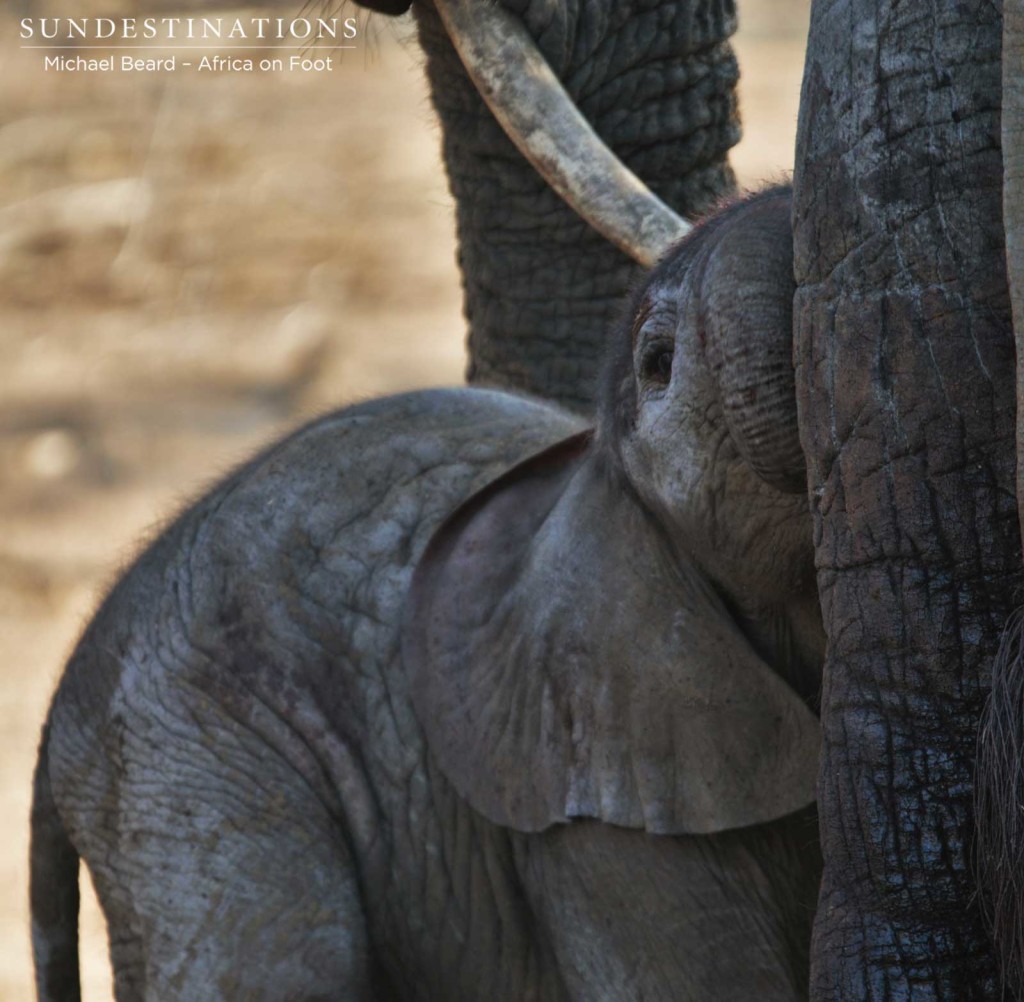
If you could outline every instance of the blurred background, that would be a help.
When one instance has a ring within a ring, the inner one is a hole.
[[[39,51],[23,50],[10,6],[0,14],[0,889],[0,1001],[32,997],[27,906],[27,852],[31,775],[39,728],[63,661],[103,592],[143,543],[190,500],[260,445],[323,410],[395,390],[461,382],[463,363],[461,305],[449,198],[439,156],[439,130],[432,117],[410,19],[391,22],[347,7],[338,14],[358,17],[360,38],[333,73],[122,74],[45,72]],[[740,0],[739,54],[744,138],[732,157],[743,186],[779,177],[791,169],[809,0]],[[83,874],[82,962],[85,999],[111,999],[104,926]],[[17,10],[32,15],[125,13],[113,3],[49,0]]]

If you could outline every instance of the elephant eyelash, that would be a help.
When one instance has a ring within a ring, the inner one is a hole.
[[[635,348],[644,325],[651,315],[654,308],[653,302],[646,298],[640,305],[634,318],[630,332],[630,343]]]

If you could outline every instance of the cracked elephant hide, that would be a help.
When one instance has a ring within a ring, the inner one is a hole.
[[[1015,349],[1006,276],[1000,119],[1002,6],[822,0],[814,4],[801,106],[794,185],[795,327],[799,421],[807,457],[822,609],[829,639],[822,703],[823,746],[819,804],[825,865],[813,947],[812,998],[988,999],[1001,997],[1000,974],[984,912],[988,894],[1008,902],[1021,869],[1012,856],[998,862],[997,887],[978,887],[977,864],[994,847],[976,843],[974,795],[978,727],[1003,627],[1021,593],[1022,576],[1015,492]],[[1020,912],[1000,914],[1003,936],[1019,937]],[[1019,803],[1009,796],[1001,809],[1020,817]]]
[[[71,998],[77,985],[74,921],[77,856],[89,865],[109,926],[118,998],[267,997],[573,999],[801,998],[819,869],[813,800],[819,735],[815,712],[821,645],[805,497],[793,488],[795,423],[788,336],[792,290],[788,192],[775,191],[731,208],[698,229],[641,289],[613,338],[596,429],[550,406],[489,390],[428,391],[359,405],[318,421],[265,452],[199,502],[148,549],[107,598],[72,657],[51,708],[37,769],[32,848],[34,932],[41,998]]]

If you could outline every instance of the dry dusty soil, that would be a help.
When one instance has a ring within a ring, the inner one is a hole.
[[[358,44],[332,73],[45,73],[40,52],[20,49],[14,22],[0,16],[0,1000],[31,998],[26,899],[27,822],[32,764],[39,727],[63,660],[102,593],[143,542],[190,499],[261,444],[322,410],[399,389],[461,381],[462,329],[451,208],[437,151],[439,142],[409,26],[361,17]],[[803,0],[758,0],[741,10],[740,54],[745,137],[733,160],[745,185],[790,169],[806,20]],[[111,997],[103,923],[86,886],[81,938],[85,998]]]

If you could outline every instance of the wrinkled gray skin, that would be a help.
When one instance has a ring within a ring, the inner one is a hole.
[[[976,845],[973,791],[979,777],[992,794],[1012,792],[975,760],[978,729],[1003,629],[1024,588],[1016,499],[1015,344],[1006,278],[1001,121],[1002,4],[903,3],[898,0],[816,0],[813,7],[799,123],[794,184],[795,328],[799,421],[807,459],[821,603],[829,641],[822,705],[823,747],[819,805],[825,868],[815,930],[813,998],[985,1000],[1000,997],[999,971],[984,913],[989,893],[997,904],[997,938],[1014,954],[1021,913],[1012,906],[1015,859],[999,859],[1001,818],[980,818],[994,825]],[[994,852],[993,884],[979,889],[974,868]],[[1020,816],[1019,805],[1008,796],[1000,811]]]
[[[764,400],[794,406],[764,378],[764,351],[732,336],[734,322],[788,351],[788,197],[775,193],[701,228],[654,276],[614,335],[597,433],[581,436],[578,420],[547,405],[489,390],[426,391],[356,406],[313,423],[261,455],[188,511],[134,564],[101,608],[71,659],[52,706],[37,772],[32,851],[34,935],[42,998],[72,997],[77,985],[73,921],[76,852],[89,864],[109,924],[118,998],[204,998],[791,999],[805,995],[808,941],[819,872],[813,797],[818,741],[814,702],[821,651],[805,498],[766,483],[742,456],[762,426]],[[765,394],[739,386],[751,414],[730,406],[747,359]],[[762,463],[786,448],[757,445]]]
[[[591,415],[604,333],[641,269],[580,219],[518,153],[470,82],[430,3],[413,3],[433,99],[443,130],[443,152],[457,211],[459,260],[463,275],[471,383],[523,391]],[[735,4],[730,0],[507,0],[503,5],[523,20],[549,64],[603,140],[663,200],[687,218],[704,214],[735,187],[726,154],[741,136],[735,91],[739,71],[728,40],[736,28]],[[409,4],[380,2],[368,6],[404,9]]]

